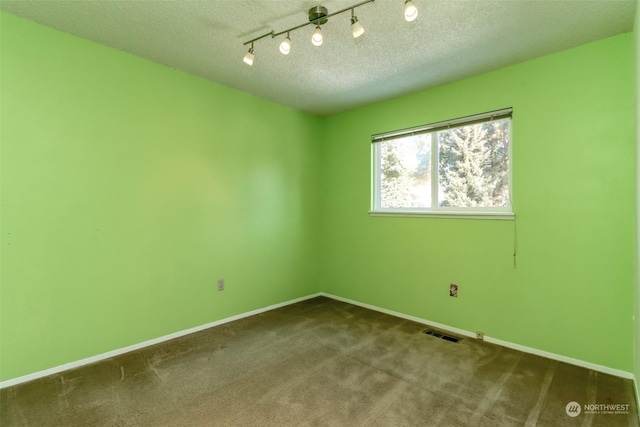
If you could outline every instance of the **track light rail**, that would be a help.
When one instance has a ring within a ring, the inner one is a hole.
[[[259,40],[269,36],[273,38],[312,24],[316,24],[321,20],[343,13],[368,3],[372,3],[376,0],[367,0],[351,6],[338,11],[326,15],[304,23],[294,27],[275,33],[273,31],[266,33],[251,40],[244,42],[243,45],[247,45],[251,43]]]
[[[365,0],[332,13],[328,13],[327,9],[321,6],[317,6],[309,10],[309,20],[299,25],[277,32],[273,30],[270,31],[243,43],[243,45],[251,45],[243,60],[248,65],[253,65],[254,55],[254,42],[258,41],[267,37],[274,38],[281,35],[286,34],[286,38],[280,44],[280,52],[285,55],[289,54],[292,45],[289,36],[291,32],[309,25],[315,25],[316,28],[312,36],[312,44],[315,46],[321,46],[323,42],[323,38],[321,25],[325,24],[329,18],[346,12],[351,11],[351,28],[353,37],[358,38],[366,31],[355,15],[355,8],[374,2],[376,0]],[[412,0],[404,0],[404,10],[405,20],[410,22],[416,19],[418,12]]]
[[[251,40],[244,42],[243,45],[247,45],[264,38],[270,36],[273,38],[275,36],[273,32],[274,31],[270,31],[272,32],[266,33]]]
[[[367,0],[362,2],[343,9],[333,13],[327,14],[326,16],[320,17],[316,19],[299,25],[286,30],[285,30],[272,34],[272,37],[276,37],[306,26],[313,24],[317,24],[318,21],[332,17],[337,15],[354,9],[368,3],[372,3],[376,0]]]

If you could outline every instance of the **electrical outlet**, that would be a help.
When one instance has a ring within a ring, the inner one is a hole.
[[[456,284],[450,284],[449,292],[449,296],[454,297],[458,297],[458,285]]]
[[[224,279],[218,279],[217,285],[218,291],[223,291],[225,288],[225,284]]]
[[[479,340],[484,340],[484,333],[482,332],[476,332],[476,339]]]

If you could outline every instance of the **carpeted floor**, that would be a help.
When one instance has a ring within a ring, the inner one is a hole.
[[[334,300],[320,297],[237,321],[95,364],[9,388],[0,390],[0,425],[6,426],[431,426],[638,426],[632,381],[467,338],[455,343],[424,334],[426,326]],[[584,405],[629,404],[628,414],[586,413]],[[580,403],[582,412],[576,417],[567,416],[566,407],[571,400]]]

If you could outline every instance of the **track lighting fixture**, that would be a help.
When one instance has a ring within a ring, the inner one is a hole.
[[[243,59],[244,62],[250,66],[254,65],[253,64],[254,58],[254,54],[253,41],[249,50],[245,55]]]
[[[312,35],[312,44],[315,46],[321,46],[323,42],[323,36],[321,28],[318,24],[315,30]]]
[[[312,34],[311,41],[314,46],[321,46],[323,43],[323,37],[321,25],[327,23],[330,17],[343,13],[347,11],[351,11],[351,29],[353,38],[357,38],[363,35],[365,31],[364,27],[360,23],[355,15],[355,8],[374,2],[376,0],[366,0],[349,7],[330,14],[325,7],[321,6],[312,7],[309,11],[309,21],[299,25],[276,33],[272,31],[245,42],[244,45],[251,45],[250,50],[244,55],[243,61],[250,66],[253,65],[254,57],[254,51],[253,44],[257,41],[270,36],[272,38],[285,34],[286,36],[279,45],[279,49],[282,54],[288,55],[291,50],[290,32],[309,25],[315,25],[315,29]],[[418,10],[411,0],[405,0],[404,10],[404,14],[406,21],[411,21],[415,20],[418,14]]]
[[[405,21],[410,22],[416,19],[418,15],[418,11],[416,7],[411,0],[407,0],[405,1],[404,12]]]
[[[351,24],[352,34],[354,38],[356,38],[362,35],[365,31],[363,26],[359,23],[357,18],[354,14],[354,9],[351,9]]]
[[[279,49],[282,54],[287,55],[290,53],[291,47],[291,41],[289,37],[289,33],[287,33],[287,35],[285,39],[280,43]]]

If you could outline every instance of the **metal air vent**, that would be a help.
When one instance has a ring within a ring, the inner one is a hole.
[[[462,339],[461,338],[450,336],[434,330],[429,329],[424,331],[425,335],[430,335],[441,339],[456,343],[460,341]]]

